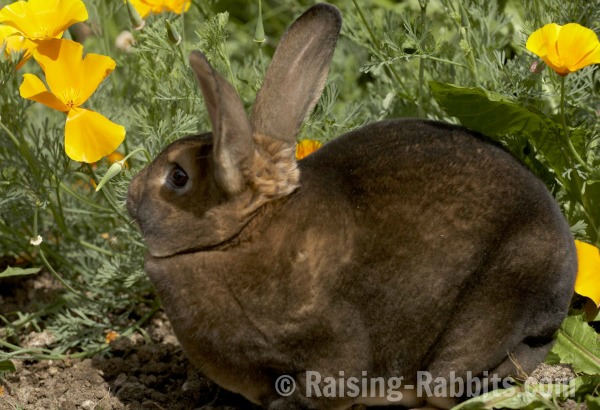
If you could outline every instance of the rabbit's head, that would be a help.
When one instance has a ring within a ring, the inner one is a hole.
[[[190,55],[190,64],[199,84],[212,125],[212,133],[184,138],[171,144],[147,167],[135,177],[130,186],[127,203],[129,211],[139,224],[151,255],[161,257],[202,249],[220,247],[241,231],[260,207],[266,203],[290,195],[299,185],[299,172],[295,158],[295,139],[305,117],[314,107],[322,93],[341,25],[341,19],[336,7],[320,3],[306,12],[293,24],[280,42],[255,101],[250,119],[246,115],[243,103],[231,85],[211,67],[204,55],[196,51]]]

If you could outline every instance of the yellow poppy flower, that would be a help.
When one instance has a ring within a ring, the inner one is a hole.
[[[4,48],[5,57],[10,58],[12,54],[17,54],[23,52],[21,59],[16,66],[17,69],[21,68],[24,64],[31,56],[31,52],[37,45],[30,40],[22,36],[20,32],[12,27],[4,25],[0,25],[0,50]]]
[[[164,12],[173,12],[179,14],[187,12],[191,4],[191,0],[129,0],[143,19],[144,18],[151,13],[158,14]]]
[[[112,152],[114,153],[109,154],[106,158],[109,163],[115,163],[121,161],[125,158],[125,155],[117,151]],[[128,167],[128,165],[126,161],[124,164],[125,167]]]
[[[20,32],[12,27],[4,25],[0,25],[0,49],[4,49],[5,54],[7,57],[14,53],[19,53],[25,49],[24,45],[25,39],[20,33]]]
[[[67,114],[65,129],[65,150],[68,156],[75,161],[93,163],[113,152],[125,138],[125,129],[97,113],[80,107],[93,93],[99,85],[115,68],[115,62],[110,57],[89,53],[83,59],[83,46],[76,42],[63,39],[54,39],[41,42],[33,54],[44,72],[47,86],[34,74],[25,74],[23,82],[20,87],[20,93],[22,97],[41,103],[49,107]]]
[[[23,36],[31,40],[35,41],[53,38],[60,38],[65,30],[70,26],[78,22],[87,20],[88,14],[84,4],[81,0],[30,0],[28,1],[18,1],[4,7],[0,10],[0,22],[12,27],[21,32]]]
[[[322,143],[318,141],[309,139],[305,139],[296,144],[296,159],[299,160],[309,155],[321,147]]]
[[[119,333],[113,330],[112,330],[108,332],[105,338],[105,343],[109,344],[120,336]]]
[[[23,58],[17,66],[18,69],[29,59],[40,41],[53,38],[60,38],[68,27],[75,23],[87,20],[88,14],[82,0],[31,0],[27,1],[18,1],[0,9],[0,22],[16,31],[6,37],[7,50],[11,47],[11,51],[25,51]],[[0,33],[0,43],[2,38],[2,33]]]
[[[575,242],[579,266],[575,286],[575,292],[591,299],[600,307],[600,250],[596,247],[587,243],[577,240]]]
[[[600,63],[600,43],[595,32],[576,23],[571,23],[561,26],[555,23],[550,23],[531,34],[527,41],[526,46],[527,49],[537,55],[551,68],[561,76],[565,76],[570,73],[574,72],[588,65]]]

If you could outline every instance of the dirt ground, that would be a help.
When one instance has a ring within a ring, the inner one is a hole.
[[[47,360],[38,362],[16,361],[17,372],[5,374],[0,380],[0,410],[77,410],[166,409],[170,410],[187,409],[257,409],[239,396],[221,389],[197,372],[184,355],[164,314],[160,311],[144,329],[151,341],[146,341],[140,333],[128,338],[122,337],[112,342],[109,353],[86,359],[58,361]],[[5,280],[0,281],[0,313],[22,309],[26,300],[51,298],[54,286],[48,277],[41,276],[35,279],[21,280],[18,286]],[[35,337],[43,339],[45,333],[37,333]]]
[[[249,409],[254,407],[242,398],[219,388],[205,378],[191,366],[176,341],[163,315],[159,315],[152,325],[161,330],[153,334],[153,344],[147,344],[140,334],[130,338],[120,338],[111,344],[110,356],[79,360],[29,362],[16,362],[17,372],[6,375],[1,383],[4,387],[4,393],[0,398],[0,409],[54,410],[99,409]]]

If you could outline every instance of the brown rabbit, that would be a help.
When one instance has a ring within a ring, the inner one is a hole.
[[[148,247],[146,267],[181,343],[194,364],[218,384],[270,409],[347,409],[355,404],[452,405],[455,396],[411,389],[426,374],[451,386],[458,384],[452,377],[504,377],[516,371],[513,361],[529,372],[544,358],[569,305],[577,265],[573,239],[561,211],[540,180],[502,148],[480,135],[460,127],[432,121],[396,120],[373,123],[338,138],[298,163],[294,158],[295,136],[322,93],[341,23],[339,12],[332,5],[318,4],[299,17],[280,42],[248,120],[241,101],[231,85],[212,68],[200,52],[192,52],[190,62],[201,88],[213,128],[212,133],[188,137],[171,144],[131,182],[127,207],[141,228]],[[383,394],[364,378],[403,381],[397,395]]]

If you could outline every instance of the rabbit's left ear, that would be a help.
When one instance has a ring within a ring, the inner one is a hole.
[[[295,144],[295,138],[300,129],[305,118],[315,106],[323,91],[335,47],[341,27],[341,16],[336,7],[326,4],[319,4],[312,7],[296,20],[279,43],[260,90],[255,101],[251,118],[253,132],[291,144]]]
[[[213,156],[215,164],[215,178],[220,187],[231,197],[241,192],[246,183],[242,170],[251,168],[254,149],[251,127],[244,109],[243,103],[232,86],[218,73],[211,67],[203,54],[198,51],[193,51],[188,59],[199,83],[209,115],[212,126],[213,142]]]

